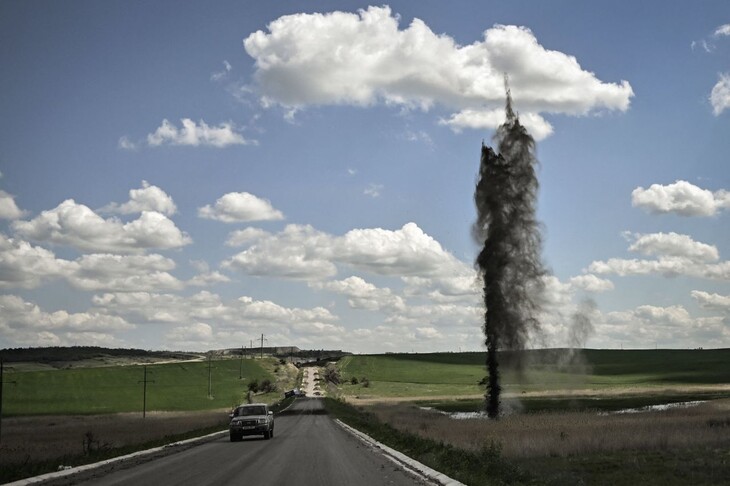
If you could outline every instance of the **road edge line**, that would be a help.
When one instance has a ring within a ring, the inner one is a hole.
[[[394,462],[412,469],[431,480],[435,481],[444,486],[466,486],[466,485],[446,475],[427,466],[404,454],[379,442],[368,435],[346,424],[338,419],[334,419],[335,422],[356,437],[370,445],[381,450],[386,455],[395,460]]]

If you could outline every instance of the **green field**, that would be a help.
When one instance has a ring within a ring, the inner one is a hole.
[[[64,414],[93,414],[142,411],[144,387],[144,367],[132,365],[18,372],[5,372],[2,416]],[[273,372],[278,361],[272,358],[260,360],[247,359],[242,361],[242,373],[243,379],[239,379],[239,360],[215,360],[210,363],[212,398],[208,396],[208,361],[147,365],[147,377],[146,410],[151,411],[184,411],[214,409],[230,407],[243,401],[250,381],[268,379],[276,383],[277,377]]]
[[[673,386],[730,384],[730,349],[712,350],[583,350],[579,358],[567,363],[565,350],[538,350],[522,352],[524,367],[520,373],[515,366],[515,353],[504,353],[502,371],[504,392],[520,393],[573,389],[599,389],[633,387],[661,390]],[[343,381],[342,392],[347,395],[391,397],[406,396],[466,396],[484,393],[484,387],[478,384],[485,376],[485,353],[457,353],[362,355],[344,357],[339,363]],[[366,376],[370,386],[348,384],[353,377],[359,380]]]

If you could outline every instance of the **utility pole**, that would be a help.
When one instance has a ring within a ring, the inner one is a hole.
[[[209,355],[208,364],[208,398],[212,400],[212,373],[211,371],[212,357],[213,356]]]
[[[263,357],[264,341],[268,342],[268,340],[264,338],[264,334],[262,332],[261,336],[261,340],[260,355],[262,359]]]
[[[4,366],[2,358],[0,359],[0,439],[1,437],[2,412],[3,396],[3,386],[5,382],[4,379],[4,371],[3,366]],[[16,384],[15,380],[8,383]]]
[[[253,345],[253,341],[254,340],[250,339],[250,348],[252,351],[252,359],[254,358]]]
[[[150,380],[148,380],[147,374],[147,366],[143,366],[144,372],[144,376],[143,381],[137,383],[143,383],[143,420],[146,416],[146,404],[147,388],[147,384],[150,383],[154,383],[154,381]]]
[[[3,362],[1,358],[0,360],[0,441],[1,439],[1,434],[2,426],[1,428],[2,420],[2,393],[4,381],[3,378]]]
[[[0,360],[0,442],[1,440],[1,434],[2,426],[1,428],[2,420],[2,393],[4,381],[3,380],[3,362],[1,358]]]
[[[239,366],[239,380],[243,379],[242,378],[242,365],[243,357],[245,352],[245,348],[246,347],[242,346],[241,351]]]

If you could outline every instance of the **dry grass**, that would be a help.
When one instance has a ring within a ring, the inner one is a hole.
[[[193,430],[206,428],[220,425],[222,430],[228,420],[227,410],[199,412],[150,412],[144,420],[140,414],[122,414],[79,416],[46,416],[5,418],[2,423],[2,441],[0,445],[0,467],[27,462],[42,462],[58,460],[70,456],[80,456],[100,450],[117,448],[149,442]]]
[[[468,450],[477,451],[493,443],[500,443],[504,457],[518,459],[555,456],[563,456],[627,450],[649,451],[699,446],[722,447],[730,446],[730,400],[717,400],[692,408],[630,414],[599,415],[593,412],[552,412],[510,415],[497,421],[482,419],[454,420],[439,412],[424,410],[412,405],[398,404],[373,405],[370,409],[381,420],[401,430]]]

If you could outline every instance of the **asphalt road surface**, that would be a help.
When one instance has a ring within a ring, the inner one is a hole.
[[[216,439],[167,456],[134,464],[117,465],[115,470],[103,469],[65,483],[101,486],[124,485],[136,486],[151,485],[302,485],[337,485],[358,486],[431,484],[410,475],[384,456],[345,431],[324,413],[322,400],[315,398],[297,399],[287,413],[276,417],[274,438],[265,440],[256,436],[246,437],[240,442],[230,442],[227,434]]]

